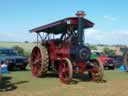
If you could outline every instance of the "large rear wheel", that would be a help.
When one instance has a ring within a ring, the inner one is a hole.
[[[49,61],[47,48],[45,46],[41,45],[39,46],[35,46],[32,51],[30,58],[29,63],[31,67],[32,75],[36,77],[38,77],[45,76],[48,70],[48,65]]]
[[[72,79],[73,71],[71,61],[67,58],[65,58],[61,61],[60,62],[58,72],[59,78],[63,83],[68,84],[70,83]]]
[[[93,60],[90,62],[92,66],[92,69],[89,70],[89,74],[92,80],[95,81],[102,81],[104,74],[104,68],[102,62],[98,59],[94,59],[96,60]]]

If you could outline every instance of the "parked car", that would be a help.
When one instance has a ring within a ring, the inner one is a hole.
[[[106,68],[109,69],[114,69],[115,67],[115,60],[114,59],[110,57],[105,55],[104,52],[94,52],[102,62],[104,66],[105,70]]]
[[[6,62],[7,66],[8,64],[8,69],[11,70],[15,68],[20,68],[21,70],[25,70],[28,63],[28,61],[26,57],[18,55],[16,50],[11,48],[0,48],[0,64],[3,64],[1,63]]]
[[[124,64],[124,60],[123,62],[124,57],[122,56],[109,56],[115,60],[115,67],[117,68]]]

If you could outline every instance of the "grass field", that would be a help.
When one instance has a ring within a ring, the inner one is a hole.
[[[117,71],[119,70],[106,70],[104,80],[107,82],[99,82],[99,83],[91,81],[84,80],[84,81],[79,78],[80,79],[75,78],[74,80],[73,78],[74,83],[69,85],[62,84],[59,80],[57,74],[48,74],[47,77],[43,78],[36,78],[32,76],[30,71],[29,69],[26,71],[16,71],[10,72],[6,77],[5,75],[2,81],[0,81],[0,96],[128,96],[128,73],[122,72]],[[35,44],[31,43],[24,43],[12,42],[14,43],[8,42],[0,42],[0,47],[5,47],[10,48],[16,45],[20,46],[20,47],[24,48],[25,51],[29,53],[32,49]],[[77,76],[80,77],[82,76]]]
[[[10,72],[8,76],[5,76],[3,79],[3,83],[1,80],[0,85],[1,87],[0,96],[127,96],[128,94],[128,73],[122,72],[117,71],[119,70],[106,70],[104,80],[106,80],[106,82],[101,82],[97,83],[92,81],[82,81],[79,79],[73,79],[78,82],[68,85],[62,84],[59,80],[56,74],[49,74],[47,77],[43,78],[38,78],[32,77],[31,73],[28,69],[28,71],[18,71]]]

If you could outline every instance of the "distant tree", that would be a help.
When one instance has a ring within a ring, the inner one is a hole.
[[[17,45],[13,46],[13,49],[17,50],[18,54],[23,55],[24,55],[24,49],[21,47]]]
[[[95,45],[89,45],[89,48],[93,50],[97,50],[97,46]]]
[[[116,51],[114,50],[110,50],[109,55],[110,56],[115,56],[116,55]]]
[[[29,41],[24,41],[25,43],[29,43]]]
[[[106,47],[103,49],[105,54],[108,55],[110,50],[108,47]]]
[[[104,48],[104,53],[107,55],[111,56],[115,56],[116,55],[116,51],[111,49],[107,47]]]

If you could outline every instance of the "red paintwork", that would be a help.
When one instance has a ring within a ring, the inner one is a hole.
[[[70,58],[70,46],[69,42],[65,42],[61,43],[60,44],[55,41],[48,40],[48,41],[45,42],[45,43],[48,47],[49,55],[51,62],[53,62],[57,60],[62,60],[64,58]],[[76,66],[80,69],[78,70],[72,70],[75,72],[82,74],[87,68],[86,69],[87,65],[86,62],[82,62],[78,63],[75,62]]]
[[[63,58],[70,58],[70,55],[69,53],[70,49],[69,51],[70,47],[70,46],[68,42],[60,43],[62,42],[58,43],[59,42],[48,40],[50,41],[46,41],[47,45],[48,45],[48,49],[51,62],[52,61],[53,61]]]
[[[83,73],[86,69],[87,64],[84,62],[80,62],[82,63],[77,63],[76,66],[80,69],[78,70],[73,70],[76,71],[78,73],[83,74]]]

